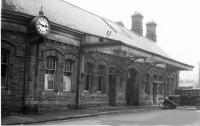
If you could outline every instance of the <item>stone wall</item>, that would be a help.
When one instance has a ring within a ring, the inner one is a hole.
[[[9,31],[8,29],[4,29],[2,30],[1,43],[1,48],[5,49],[10,51],[8,64],[7,75],[7,79],[6,83],[7,83],[5,87],[1,87],[1,103],[2,113],[5,114],[8,112],[16,112],[21,111],[22,105],[23,94],[24,74],[24,61],[25,51],[24,53],[25,47],[25,34],[17,32]]]
[[[17,23],[6,22],[3,16],[2,29],[2,41],[1,48],[5,48],[10,50],[9,71],[8,76],[7,87],[2,87],[2,108],[3,112],[9,111],[16,112],[21,110],[23,106],[23,89],[25,88],[24,98],[27,109],[40,111],[49,110],[73,108],[75,106],[76,86],[78,78],[77,76],[78,66],[78,57],[79,47],[77,46],[80,42],[81,38],[76,34],[57,32],[55,27],[50,34],[50,38],[43,39],[38,36],[30,35],[27,34],[27,22],[22,22],[29,20],[27,19],[18,19]],[[137,101],[139,105],[148,105],[153,104],[153,75],[155,74],[164,76],[167,74],[163,68],[153,67],[150,71],[145,71],[144,64],[140,62],[134,63],[123,57],[117,53],[113,55],[95,51],[83,52],[82,62],[80,92],[80,106],[100,106],[109,105],[110,100],[109,89],[112,88],[116,93],[112,94],[116,105],[125,105],[127,101],[126,91],[127,93],[127,70],[132,69],[137,70],[137,74],[134,87],[134,97]],[[45,90],[45,75],[47,64],[47,56],[52,56],[56,57],[56,65],[54,89],[52,90]],[[64,65],[65,59],[69,59],[73,61],[73,70],[71,91],[65,91],[63,87]],[[169,76],[167,86],[167,94],[173,94],[174,90],[177,86],[177,74],[173,74]],[[87,63],[92,64],[93,68],[90,83],[90,88],[88,91],[84,89],[85,87],[86,80],[84,79],[86,75],[84,69]],[[103,75],[104,77],[103,82],[104,88],[102,91],[98,91],[98,66],[103,65],[105,69]],[[150,73],[149,94],[145,91],[145,76],[146,72]],[[116,85],[109,87],[110,83],[108,79],[112,77],[116,78]],[[94,37],[93,39],[88,39],[91,41],[98,39],[98,37]],[[27,56],[27,64],[25,64],[25,53]],[[110,73],[112,68],[114,68],[116,72]],[[26,42],[28,51],[26,54]],[[110,40],[102,40],[106,42]],[[55,38],[59,38],[59,41]],[[18,22],[21,20],[21,23]]]

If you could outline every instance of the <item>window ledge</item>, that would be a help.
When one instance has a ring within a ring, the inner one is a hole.
[[[72,91],[67,90],[63,90],[63,92],[70,92]]]
[[[81,92],[87,93],[90,91],[83,89],[83,91]]]
[[[45,89],[45,91],[54,91],[54,89]]]

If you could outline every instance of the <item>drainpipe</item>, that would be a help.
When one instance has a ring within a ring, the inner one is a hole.
[[[80,95],[80,91],[79,90],[81,82],[81,76],[82,62],[82,54],[84,50],[84,46],[83,46],[85,42],[85,35],[83,35],[80,42],[79,49],[78,64],[77,79],[76,95],[76,104],[75,108],[78,109],[79,109],[79,100],[80,98],[79,99]]]
[[[25,53],[24,68],[24,77],[23,88],[23,92],[22,96],[23,94],[22,99],[22,112],[25,113],[26,111],[25,98],[26,100],[26,90],[27,76],[28,70],[27,72],[28,63],[29,49],[30,35],[28,32],[26,40]]]

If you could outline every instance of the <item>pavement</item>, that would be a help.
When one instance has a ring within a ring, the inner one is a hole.
[[[81,118],[94,116],[111,114],[120,113],[125,113],[129,112],[134,113],[150,111],[161,109],[163,109],[159,106],[106,106],[102,107],[96,107],[77,109],[69,109],[65,110],[51,111],[40,113],[29,113],[25,114],[17,113],[5,116],[1,118],[1,124],[4,125],[11,125],[30,124],[34,124],[47,122],[51,121],[55,121],[71,119]]]

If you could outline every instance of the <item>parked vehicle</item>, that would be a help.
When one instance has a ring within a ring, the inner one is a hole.
[[[166,97],[163,103],[164,109],[175,109],[178,105],[180,101],[180,96],[178,95],[169,95],[171,96]]]
[[[199,111],[200,109],[200,98],[197,98],[196,101],[195,106]]]

